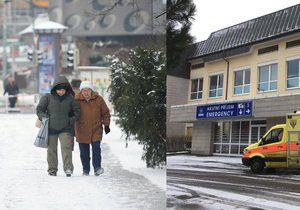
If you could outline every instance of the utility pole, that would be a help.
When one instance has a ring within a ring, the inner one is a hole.
[[[2,9],[2,22],[3,20],[2,27],[2,43],[3,51],[2,73],[2,77],[3,81],[5,80],[7,73],[7,54],[6,50],[7,38],[7,28],[6,11],[6,5],[7,1],[4,1]]]
[[[30,4],[32,15],[32,48],[33,54],[32,52],[33,70],[35,77],[34,77],[36,81],[35,84],[35,90],[38,94],[39,90],[39,73],[38,66],[36,60],[36,49],[38,49],[38,46],[36,46],[37,40],[35,39],[37,39],[35,31],[35,21],[36,19],[33,4],[33,0],[31,0],[30,3]]]

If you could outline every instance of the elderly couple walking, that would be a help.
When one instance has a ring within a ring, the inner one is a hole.
[[[36,110],[39,119],[42,120],[43,117],[49,118],[49,133],[47,154],[48,170],[48,174],[51,176],[56,176],[58,169],[58,161],[57,150],[58,138],[60,141],[64,172],[68,178],[73,174],[72,152],[74,144],[74,127],[76,139],[79,144],[81,161],[83,169],[83,175],[89,175],[90,169],[90,144],[92,148],[92,163],[95,175],[98,176],[104,172],[103,168],[101,166],[101,148],[100,144],[102,139],[103,125],[106,134],[110,133],[110,115],[109,110],[103,98],[98,93],[93,91],[91,82],[87,81],[83,81],[80,86],[80,91],[76,95],[66,77],[60,75],[54,82],[50,93],[43,96],[40,100]]]

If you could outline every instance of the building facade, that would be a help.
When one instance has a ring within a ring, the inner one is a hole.
[[[155,29],[155,24],[158,20],[154,17],[158,15],[165,9],[165,2],[161,0],[124,1],[118,2],[114,2],[106,0],[99,1],[95,0],[91,0],[88,4],[86,1],[67,1],[60,0],[56,1],[50,1],[49,12],[51,20],[61,23],[69,27],[69,30],[64,34],[68,36],[85,37],[92,36],[96,37],[101,36],[123,36],[152,35],[157,33],[158,28]],[[161,29],[158,33],[162,33]],[[158,18],[163,19],[164,17]]]
[[[171,75],[167,75],[166,82],[167,93],[167,97],[166,104],[167,102],[166,124],[167,147],[167,152],[181,151],[186,149],[186,144],[188,139],[187,136],[187,124],[183,123],[174,122],[170,122],[170,107],[175,105],[179,105],[185,103],[186,101],[186,93],[188,92],[189,88],[189,80],[183,77]]]
[[[180,105],[172,106],[170,112],[170,121],[178,123],[193,123],[192,153],[203,155],[241,155],[245,147],[255,142],[273,125],[285,122],[286,113],[300,110],[300,19],[298,15],[300,11],[300,4],[226,28],[212,33],[208,39],[198,43],[188,59],[191,65],[190,72],[189,90],[186,94],[186,103]]]

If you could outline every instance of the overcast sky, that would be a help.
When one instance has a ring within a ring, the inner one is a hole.
[[[194,0],[197,9],[191,32],[197,42],[207,39],[209,37],[210,33],[239,23],[267,14],[295,5],[300,3],[300,0]]]

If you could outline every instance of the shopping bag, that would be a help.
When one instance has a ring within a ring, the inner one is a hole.
[[[36,147],[47,148],[48,146],[48,132],[49,122],[49,118],[42,118],[42,121],[40,129],[36,138],[34,144]]]
[[[43,121],[39,120],[39,118],[37,118],[35,124],[35,125],[37,128],[41,128],[42,122]]]

